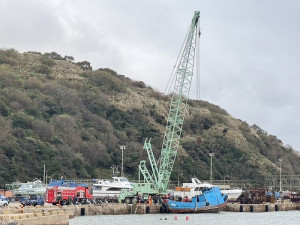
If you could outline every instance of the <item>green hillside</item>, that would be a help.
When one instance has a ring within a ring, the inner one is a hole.
[[[12,49],[0,51],[0,186],[18,180],[23,182],[43,177],[43,165],[46,165],[48,177],[55,178],[62,176],[69,178],[109,178],[112,165],[121,165],[121,156],[120,145],[125,145],[124,160],[124,173],[131,179],[137,179],[139,161],[147,157],[142,148],[144,139],[151,137],[155,155],[158,159],[160,153],[170,98],[157,92],[140,81],[134,81],[109,69],[92,70],[90,63],[86,61],[74,63],[74,57],[68,56],[63,57],[54,52],[43,54],[37,52],[19,53]],[[178,174],[184,173],[180,181],[188,181],[193,175],[203,179],[209,179],[210,159],[208,152],[214,152],[214,179],[223,179],[226,175],[233,179],[248,179],[263,180],[265,175],[279,174],[278,158],[284,158],[283,174],[300,174],[299,154],[290,147],[285,147],[277,137],[268,133],[256,125],[250,126],[244,121],[231,117],[224,109],[204,101],[190,100],[181,143],[171,179],[176,181]]]

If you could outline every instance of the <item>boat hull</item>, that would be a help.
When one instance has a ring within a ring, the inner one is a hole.
[[[215,213],[219,212],[221,208],[222,208],[226,205],[227,195],[222,194],[219,187],[214,187],[202,190],[202,194],[200,195],[195,196],[190,200],[187,198],[184,199],[184,201],[176,201],[169,199],[168,198],[165,202],[165,206],[167,210],[168,211],[172,213]]]
[[[222,204],[224,205],[216,206],[206,206],[195,209],[188,208],[184,208],[176,209],[167,207],[168,211],[172,213],[184,214],[185,213],[219,213],[222,208],[225,207],[226,203]]]

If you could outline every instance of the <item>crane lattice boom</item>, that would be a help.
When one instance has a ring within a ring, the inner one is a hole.
[[[144,195],[146,196],[166,193],[167,188],[177,153],[179,143],[181,136],[184,119],[186,111],[186,106],[191,84],[193,73],[195,57],[196,55],[198,32],[200,33],[198,29],[198,23],[200,12],[196,11],[195,13],[188,31],[187,37],[185,41],[181,56],[179,59],[175,73],[175,83],[170,105],[166,128],[162,146],[161,155],[159,162],[159,168],[154,156],[150,140],[146,140],[144,144],[144,148],[147,152],[152,171],[152,175],[147,169],[145,160],[140,161],[139,170],[139,180],[142,173],[144,179],[144,183],[134,183],[132,191],[123,190],[119,197],[119,201],[129,203],[133,202],[136,196]]]
[[[197,40],[198,34],[197,36],[198,29],[197,29],[200,12],[196,11],[192,20],[192,22],[188,32],[187,39],[176,72],[176,76],[174,88],[172,96],[166,128],[161,152],[158,180],[158,189],[163,192],[166,191],[174,163],[176,158],[179,142],[181,136],[183,123],[185,115],[186,109],[187,99],[189,94],[193,73],[195,57],[196,46]]]

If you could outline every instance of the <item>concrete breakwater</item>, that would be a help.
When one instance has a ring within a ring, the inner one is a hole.
[[[9,206],[0,208],[0,225],[59,225],[69,225],[69,218],[72,218],[76,216],[103,215],[135,214],[156,213],[160,212],[161,204],[152,205],[140,204],[140,205],[108,203],[109,204],[93,205],[82,205],[62,206],[64,207],[56,206],[51,206],[51,205],[42,207],[38,206],[35,207],[31,206],[22,208],[17,206],[15,207]]]
[[[110,215],[133,214],[156,214],[161,212],[161,204],[155,204],[149,205],[143,204],[137,205],[127,204],[107,203],[109,204],[93,205],[87,205],[57,206],[50,205],[41,207],[39,206],[34,207],[30,206],[22,208],[17,205],[13,206],[2,207],[0,210],[0,225],[59,225],[57,224],[65,225],[69,224],[69,219],[78,216],[101,215]],[[266,212],[279,211],[300,210],[300,203],[280,203],[249,204],[228,203],[224,210],[224,211],[237,212]]]
[[[284,202],[286,203],[281,202],[278,202],[274,203],[254,204],[250,204],[228,203],[224,209],[224,211],[237,212],[268,212],[281,211],[300,210],[300,203]]]

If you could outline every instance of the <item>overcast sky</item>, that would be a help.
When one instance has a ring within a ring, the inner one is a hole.
[[[135,0],[0,0],[0,48],[14,48],[20,52],[30,51],[49,52],[54,51],[62,55],[74,56],[75,61],[89,61],[94,69],[108,67],[135,80],[140,80],[159,91],[164,92],[168,80],[194,12],[200,10],[201,39],[200,44],[200,63],[201,99],[220,106],[233,116],[250,124],[256,124],[269,133],[277,136],[285,143],[300,151],[300,107],[299,103],[300,93],[300,20],[300,1],[294,0]],[[193,90],[191,96],[195,98],[196,94]]]

